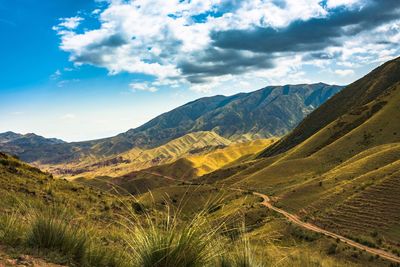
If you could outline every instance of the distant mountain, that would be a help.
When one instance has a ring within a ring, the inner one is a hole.
[[[66,142],[62,140],[54,138],[45,138],[41,136],[32,133],[24,134],[20,134],[9,131],[10,132],[0,133],[0,150],[6,152],[19,156],[29,155],[31,152],[36,153],[36,151],[46,150],[54,145],[61,144],[66,144]]]
[[[21,134],[15,133],[11,131],[9,131],[4,133],[0,133],[0,143],[12,142],[13,143],[17,145],[32,144],[32,145],[37,144],[37,145],[44,144],[50,144],[48,145],[66,143],[65,141],[55,138],[47,138],[37,135],[33,133]]]
[[[301,120],[313,110],[318,107],[343,87],[319,83],[312,84],[277,86],[271,86],[249,93],[242,93],[231,96],[217,96],[201,98],[163,114],[135,129],[130,130],[116,137],[104,141],[103,146],[117,140],[128,143],[133,147],[154,147],[190,132],[205,131],[213,131],[226,138],[233,139],[240,138],[244,135],[263,137],[281,136],[285,134],[298,124]]]
[[[9,131],[8,132],[0,133],[0,143],[5,143],[19,138],[24,135],[19,134]]]
[[[101,158],[119,154],[135,148],[147,149],[157,147],[191,132],[212,131],[225,138],[232,140],[262,138],[284,135],[296,126],[302,119],[332,96],[341,90],[341,86],[319,83],[315,84],[288,85],[282,86],[269,86],[254,92],[237,94],[232,96],[224,96],[220,95],[202,98],[186,104],[161,115],[139,127],[110,138],[84,142],[66,143],[58,142],[41,146],[27,142],[18,144],[13,141],[5,143],[0,143],[0,150],[18,155],[22,159],[29,162],[35,162],[45,164],[51,164],[78,161],[86,156]]]

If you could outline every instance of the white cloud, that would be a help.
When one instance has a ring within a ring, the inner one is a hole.
[[[80,81],[79,79],[71,79],[69,80],[61,80],[58,82],[57,83],[57,87],[61,88],[67,85],[72,83],[76,83]]]
[[[60,70],[58,68],[50,77],[51,80],[58,80],[61,76],[62,74]]]
[[[346,76],[353,75],[354,73],[354,71],[350,69],[338,69],[333,72],[341,76]]]
[[[96,15],[101,13],[101,9],[97,9],[93,10],[91,14]]]
[[[365,1],[359,0],[328,0],[327,3],[327,7],[330,8],[335,8],[341,6],[351,6],[357,4],[363,4],[361,3]]]
[[[211,31],[220,30],[246,28],[252,25],[282,27],[294,20],[326,15],[326,11],[321,6],[318,0],[291,0],[286,2],[285,6],[281,7],[272,1],[243,1],[234,12],[226,12],[222,17],[207,17],[203,23],[196,23],[192,16],[214,11],[221,5],[229,5],[231,1],[221,0],[182,1],[176,0],[138,0],[136,1],[110,1],[108,7],[102,11],[95,9],[94,13],[99,14],[100,28],[86,31],[80,34],[73,31],[83,19],[79,17],[65,18],[55,29],[61,36],[61,49],[70,53],[70,60],[77,64],[90,64],[107,68],[111,74],[117,74],[121,72],[142,73],[154,76],[160,80],[172,79],[173,80],[182,79],[178,65],[182,58],[191,55],[196,58],[196,54],[210,46],[211,40],[210,35]],[[194,88],[206,87],[201,85],[193,85]]]
[[[323,69],[332,64],[348,68],[352,65],[356,67],[363,64],[389,57],[398,51],[391,51],[388,45],[382,45],[380,51],[374,51],[378,37],[393,42],[400,40],[399,24],[394,24],[390,27],[383,27],[375,37],[369,32],[355,36],[336,39],[342,46],[335,44],[323,50],[333,58],[323,58],[311,60],[307,63],[302,60],[305,52],[287,53],[272,53],[268,59],[264,57],[259,60],[270,61],[276,66],[266,64],[262,67],[247,65],[239,66],[240,71],[231,75],[210,71],[202,67],[213,66],[225,61],[229,63],[229,59],[224,58],[216,62],[204,58],[208,49],[213,48],[212,34],[219,31],[244,29],[249,30],[255,27],[270,27],[279,30],[295,21],[305,21],[311,18],[320,18],[329,17],[331,9],[338,7],[361,7],[367,0],[327,0],[325,7],[320,0],[288,0],[284,1],[268,0],[245,0],[241,1],[215,0],[167,0],[108,0],[106,7],[92,11],[100,25],[97,29],[86,29],[82,32],[75,31],[84,18],[76,17],[62,19],[60,24],[54,27],[61,38],[60,48],[69,53],[71,61],[76,65],[89,64],[106,68],[112,76],[124,72],[152,75],[156,79],[151,85],[132,83],[131,88],[136,91],[156,91],[159,86],[179,87],[184,86],[196,91],[207,92],[228,83],[237,77],[260,78],[270,82],[286,81],[307,81],[307,73],[302,69],[306,64]],[[189,75],[184,71],[181,64],[188,60],[198,65],[201,83],[196,83],[189,79]],[[261,54],[247,52],[255,59]],[[220,12],[221,16],[206,15]],[[244,51],[237,52],[245,55]]]
[[[65,18],[61,18],[60,21],[61,21],[58,25],[53,27],[54,30],[59,30],[63,28],[69,30],[73,30],[77,28],[84,19],[82,17],[74,16],[76,17]]]
[[[148,83],[144,82],[133,82],[129,84],[130,87],[133,92],[139,91],[143,91],[154,92],[158,91],[158,88]]]

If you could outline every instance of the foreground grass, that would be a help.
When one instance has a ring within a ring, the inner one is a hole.
[[[52,255],[51,260],[73,266],[116,266],[169,267],[180,266],[185,267],[194,266],[261,266],[251,264],[250,251],[247,246],[243,254],[241,249],[233,249],[229,254],[225,247],[232,247],[222,233],[227,230],[222,227],[225,223],[215,224],[210,223],[207,214],[207,208],[200,212],[189,222],[180,221],[176,212],[165,212],[156,217],[146,214],[139,215],[132,213],[132,217],[125,217],[124,234],[121,238],[123,246],[117,247],[104,247],[100,245],[98,236],[99,232],[93,229],[89,229],[77,220],[67,214],[65,210],[53,208],[48,211],[35,211],[27,216],[23,222],[16,220],[21,214],[14,213],[1,216],[0,233],[0,243],[26,251],[37,251],[38,255]],[[121,251],[124,246],[127,251]]]
[[[57,263],[66,264],[76,266],[110,266],[130,266],[129,257],[118,249],[104,246],[97,236],[95,230],[92,230],[67,215],[66,211],[54,207],[47,211],[33,211],[33,213],[25,217],[20,214],[14,213],[0,217],[0,243],[9,246],[22,252],[34,253],[40,256],[44,256]],[[22,220],[16,218],[25,218]]]
[[[237,192],[231,194],[221,204],[216,200],[211,202],[210,206],[203,200],[222,191],[209,186],[199,188],[194,192],[182,186],[175,188],[169,203],[161,199],[152,205],[146,201],[124,196],[120,197],[55,178],[13,158],[0,154],[0,236],[0,244],[2,249],[10,250],[10,254],[17,255],[26,254],[42,258],[50,262],[71,266],[122,266],[222,266],[328,266],[336,266],[336,259],[323,257],[320,252],[310,255],[295,244],[291,247],[299,252],[294,254],[276,246],[274,254],[265,248],[275,246],[266,242],[273,231],[266,229],[269,224],[267,211],[256,204],[257,200]],[[227,214],[234,214],[238,208],[245,210],[246,223],[244,229],[224,220]],[[184,208],[180,213],[174,208],[177,204]],[[187,196],[185,203],[178,203]],[[283,230],[281,225],[276,229]],[[284,236],[291,236],[290,232]]]

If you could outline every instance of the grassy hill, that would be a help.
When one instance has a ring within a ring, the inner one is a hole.
[[[229,141],[226,139],[226,145],[222,145],[221,137],[211,132],[203,132],[195,134],[188,135],[192,137],[196,135],[212,137],[217,143],[204,139],[199,139],[197,143],[187,143],[188,146],[184,152],[164,159],[155,161],[154,158],[159,159],[160,151],[167,151],[171,154],[168,149],[164,146],[151,150],[143,152],[143,155],[134,159],[146,158],[145,162],[140,162],[121,164],[117,164],[110,168],[103,168],[95,169],[95,172],[82,173],[78,175],[77,181],[85,184],[89,184],[104,189],[110,189],[113,185],[123,188],[122,193],[126,190],[130,193],[135,194],[146,192],[156,188],[180,184],[216,170],[247,159],[268,146],[276,142],[277,138],[261,139],[253,141],[235,142],[229,145]],[[168,147],[177,147],[171,145],[183,138],[179,138],[170,142]],[[157,151],[148,160],[149,151]],[[171,177],[167,180],[163,177]]]
[[[94,158],[98,160],[118,155],[134,149],[141,150],[155,148],[193,132],[212,131],[223,137],[232,141],[245,139],[250,140],[284,135],[298,124],[308,114],[340,90],[340,86],[319,83],[315,84],[287,85],[283,86],[271,86],[249,93],[242,93],[231,96],[223,96],[219,95],[199,99],[160,115],[139,127],[113,137],[90,141],[69,143],[59,142],[53,143],[54,139],[46,140],[39,145],[35,142],[29,142],[28,135],[23,138],[28,142],[21,142],[0,137],[0,151],[7,152],[18,156],[25,161],[41,165],[80,162],[85,158]]]
[[[350,85],[307,117],[304,121],[287,136],[262,152],[253,161],[232,166],[231,169],[221,170],[202,177],[203,181],[234,186],[259,191],[270,195],[277,206],[294,213],[325,228],[372,246],[379,246],[398,255],[400,240],[400,227],[398,197],[400,193],[399,189],[400,139],[400,59],[398,58],[383,65],[361,79]]]
[[[118,155],[103,158],[89,157],[82,158],[80,162],[55,165],[42,165],[43,168],[61,176],[93,178],[99,176],[108,176],[117,177],[135,171],[173,162],[178,159],[186,156],[204,153],[229,145],[231,141],[220,136],[213,132],[194,132],[173,140],[161,146],[150,149],[146,149],[134,148]]]

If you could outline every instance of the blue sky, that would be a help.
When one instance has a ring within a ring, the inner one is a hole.
[[[33,132],[49,137],[57,137],[69,141],[85,140],[110,136],[140,125],[155,116],[199,97],[218,94],[231,94],[243,91],[252,91],[267,85],[278,84],[322,82],[340,84],[350,83],[385,61],[399,55],[400,29],[400,2],[396,0],[248,0],[238,1],[216,0],[169,1],[161,0],[0,0],[0,31],[2,38],[0,45],[0,131]]]

